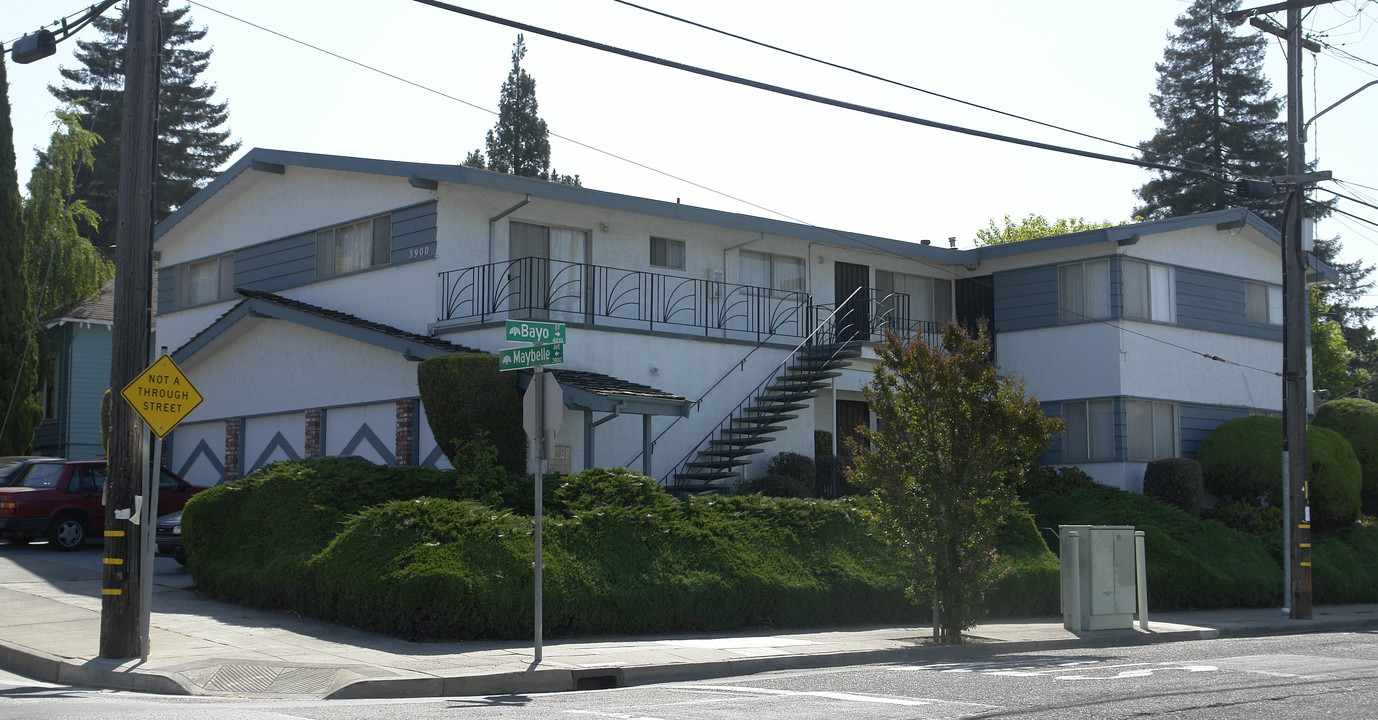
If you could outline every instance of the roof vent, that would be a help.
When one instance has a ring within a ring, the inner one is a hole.
[[[919,241],[921,245],[927,246],[931,244],[931,240],[927,239],[923,239]]]

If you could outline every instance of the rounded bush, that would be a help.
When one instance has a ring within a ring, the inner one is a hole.
[[[1223,501],[1236,501],[1256,505],[1280,506],[1282,502],[1281,448],[1283,427],[1281,417],[1253,416],[1233,419],[1222,424],[1204,440],[1196,456],[1202,467],[1205,488]],[[1353,523],[1359,515],[1361,478],[1359,463],[1347,441],[1335,431],[1322,427],[1313,426],[1308,429],[1309,486],[1313,528],[1320,529],[1336,528]]]
[[[1281,508],[1276,506],[1260,507],[1237,501],[1235,502],[1221,503],[1205,512],[1204,516],[1208,519],[1215,520],[1233,529],[1253,534],[1266,534],[1282,531],[1282,515]]]
[[[1360,465],[1362,478],[1361,499],[1361,511],[1368,515],[1378,515],[1378,403],[1356,398],[1346,398],[1325,403],[1317,411],[1312,424],[1333,429],[1348,440]]]
[[[1095,482],[1087,473],[1075,466],[1054,467],[1050,466],[1041,466],[1026,473],[1019,489],[1019,496],[1024,499],[1045,495],[1060,495],[1083,489],[1095,487]]]
[[[652,508],[665,507],[676,502],[656,480],[624,468],[594,468],[564,477],[552,494],[553,511],[571,513],[582,512],[605,506]]]
[[[774,476],[784,476],[812,484],[816,473],[814,460],[802,454],[793,452],[785,452],[777,455],[768,463],[767,474]]]
[[[789,476],[772,474],[759,479],[748,482],[743,488],[744,493],[757,493],[768,497],[805,499],[815,497],[811,487],[812,483],[807,483],[797,478]]]
[[[1147,466],[1143,480],[1143,493],[1160,499],[1194,516],[1201,516],[1204,493],[1203,477],[1200,464],[1195,460],[1187,458],[1169,458],[1150,462]]]

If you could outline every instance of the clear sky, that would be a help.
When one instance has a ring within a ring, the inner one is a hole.
[[[1142,169],[973,138],[781,97],[528,34],[526,68],[536,80],[540,114],[550,125],[555,170],[580,176],[587,187],[914,241],[955,237],[964,248],[991,218],[1036,214],[1127,220],[1137,200],[1132,192],[1152,176]],[[230,105],[230,128],[244,146],[388,159],[460,163],[491,127],[516,30],[404,0],[196,0],[190,13],[215,51],[206,78]],[[1148,103],[1173,20],[1189,6],[1186,0],[1091,0],[948,2],[925,0],[753,0],[680,2],[641,0],[641,4],[744,36],[936,92],[1131,145],[1150,137],[1158,125]],[[453,0],[461,6],[668,59],[922,118],[1122,156],[1132,151],[813,64],[653,15],[610,0]],[[1377,85],[1330,112],[1313,126],[1307,155],[1351,185],[1325,185],[1378,205]],[[21,184],[28,176],[33,149],[46,144],[56,106],[45,85],[60,82],[58,66],[75,67],[70,40],[53,57],[31,65],[8,65]],[[1330,43],[1371,63],[1378,63],[1378,2],[1341,0],[1309,12],[1306,27]],[[1378,67],[1326,51],[1305,59],[1305,106],[1308,117],[1378,76]],[[90,4],[91,0],[0,0],[0,39],[7,41]],[[1342,217],[1322,222],[1317,234],[1342,236],[1344,259],[1378,260],[1378,227]],[[237,21],[223,12],[464,101],[458,102]],[[1274,41],[1266,68],[1278,95],[1285,92],[1283,49]],[[1378,210],[1343,201],[1338,207],[1378,223]]]

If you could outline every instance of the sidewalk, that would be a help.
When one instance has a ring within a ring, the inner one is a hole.
[[[1312,621],[1288,621],[1277,608],[1150,614],[1150,628],[1075,634],[1063,629],[1060,618],[991,622],[970,630],[971,643],[956,648],[927,645],[930,627],[899,627],[618,638],[547,641],[542,662],[534,667],[531,641],[416,643],[280,613],[246,608],[199,597],[183,587],[190,582],[184,573],[155,576],[150,659],[118,661],[99,659],[101,573],[69,563],[42,546],[8,548],[0,556],[0,668],[48,682],[166,694],[307,698],[359,698],[452,696],[561,691],[733,676],[777,670],[888,662],[915,662],[1063,648],[1103,647],[1179,640],[1352,629],[1378,629],[1378,605],[1317,607]]]

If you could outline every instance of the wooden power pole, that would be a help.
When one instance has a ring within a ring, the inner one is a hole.
[[[106,658],[130,658],[140,656],[141,563],[153,561],[142,557],[139,533],[156,531],[151,524],[136,525],[127,518],[138,516],[135,505],[148,459],[144,441],[148,431],[139,417],[118,393],[149,365],[152,312],[152,239],[157,120],[159,29],[159,0],[129,0],[126,11],[127,41],[117,208],[116,212],[115,297],[111,375],[112,392],[109,472],[105,488],[105,550],[103,575],[100,656]]]

